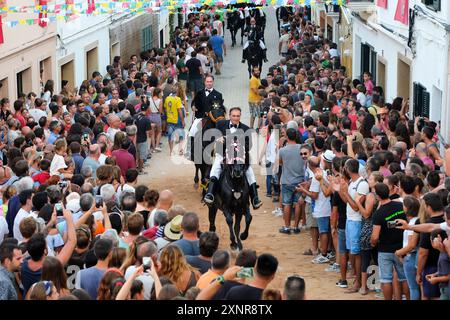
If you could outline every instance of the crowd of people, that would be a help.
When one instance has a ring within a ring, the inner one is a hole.
[[[310,256],[315,264],[331,264],[325,271],[340,273],[335,286],[346,289],[346,293],[368,294],[369,266],[376,265],[381,289],[378,295],[387,299],[448,299],[450,272],[450,241],[447,236],[450,229],[450,150],[440,134],[440,123],[421,116],[411,117],[409,99],[398,97],[391,101],[385,99],[383,87],[373,85],[371,72],[364,72],[361,80],[348,77],[341,63],[336,44],[323,37],[323,32],[309,20],[301,9],[296,11],[280,10],[281,28],[278,49],[280,61],[263,74],[255,67],[250,81],[249,106],[252,128],[255,122],[260,134],[267,142],[264,152],[260,155],[259,163],[267,168],[266,185],[266,197],[271,198],[276,207],[272,214],[283,217],[283,225],[279,232],[288,235],[300,233],[302,229],[309,230],[312,242],[303,255]]]
[[[269,253],[258,254],[247,248],[236,255],[219,248],[219,238],[215,232],[200,232],[197,213],[190,212],[177,203],[176,195],[170,190],[156,190],[137,182],[145,167],[151,164],[151,154],[161,151],[166,136],[171,155],[179,142],[184,142],[186,119],[189,112],[188,102],[211,80],[207,75],[214,72],[220,75],[223,58],[227,54],[223,39],[223,16],[191,13],[183,27],[175,29],[174,39],[166,48],[157,48],[135,55],[125,62],[122,57],[115,57],[103,75],[97,71],[77,89],[71,89],[67,81],[62,81],[62,92],[54,92],[55,85],[50,79],[42,86],[42,92],[20,94],[17,100],[1,99],[0,190],[2,194],[2,214],[0,215],[0,300],[135,300],[203,299],[304,299],[305,282],[301,276],[293,275],[286,279],[283,290],[265,290],[277,273],[278,259]],[[178,144],[180,154],[185,149]]]
[[[152,189],[137,182],[153,152],[161,152],[162,136],[167,136],[170,153],[182,153],[189,105],[198,91],[212,87],[212,71],[219,75],[226,48],[223,39],[223,16],[192,13],[183,27],[175,29],[174,40],[166,48],[152,49],[125,61],[116,56],[104,75],[97,71],[74,92],[64,80],[60,94],[54,93],[54,83],[49,79],[40,93],[21,94],[13,103],[7,98],[1,99],[0,185],[3,213],[0,217],[0,299],[47,300],[125,300],[214,299],[237,300],[300,300],[305,298],[305,280],[299,275],[288,276],[280,290],[269,287],[279,268],[275,255],[245,249],[236,254],[219,248],[219,236],[214,232],[200,232],[198,215],[179,205],[173,191]],[[370,73],[366,72],[362,80],[349,78],[341,65],[336,44],[324,39],[322,33],[301,10],[283,11],[279,47],[281,58],[263,77],[256,67],[250,82],[249,102],[252,124],[267,142],[259,160],[267,168],[266,195],[276,206],[273,213],[283,217],[282,238],[309,229],[312,247],[303,253],[316,264],[330,264],[326,270],[339,273],[336,285],[350,293],[366,295],[370,290],[367,285],[369,265],[377,265],[384,299],[448,299],[450,275],[450,205],[450,151],[439,137],[440,124],[421,117],[409,118],[409,101],[400,97],[391,102],[385,100],[382,87],[373,85]]]

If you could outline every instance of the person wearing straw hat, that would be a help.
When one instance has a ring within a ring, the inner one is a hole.
[[[168,223],[166,225],[164,229],[164,236],[156,239],[155,242],[157,244],[158,252],[159,253],[161,252],[163,248],[164,248],[171,243],[180,239],[182,235],[182,231],[181,233],[182,227],[181,227],[183,216],[181,215],[177,215]]]

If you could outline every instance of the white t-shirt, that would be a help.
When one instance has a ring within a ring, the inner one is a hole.
[[[313,177],[314,177],[314,174],[309,167],[308,165],[305,171],[305,181],[307,181]],[[311,197],[307,196],[305,198],[305,202],[311,204],[312,202],[312,201]]]
[[[450,222],[444,222],[440,224],[440,229],[441,229],[447,232],[447,236],[448,234],[450,237],[450,228],[449,224]]]
[[[106,155],[102,153],[102,155],[101,153],[98,160],[100,164],[101,165],[105,165],[105,160],[106,162],[107,157]]]
[[[13,234],[14,238],[18,240],[20,242],[24,240],[19,228],[20,224],[21,221],[26,218],[31,214],[22,208],[18,211],[18,212],[14,220],[13,230]]]
[[[64,245],[64,241],[60,233],[53,235],[47,235],[46,239],[48,247],[53,250]]]
[[[67,168],[67,165],[65,164],[64,157],[60,155],[56,154],[55,154],[52,160],[50,168],[50,175],[58,175],[60,174],[58,170]]]
[[[143,273],[143,274],[137,277],[136,280],[140,280],[142,282],[144,290],[144,300],[150,300],[151,296],[152,289],[154,284],[154,280],[151,275],[147,273]],[[128,280],[134,273],[136,269],[136,266],[132,265],[133,266],[128,267],[125,273],[125,279]]]
[[[37,123],[41,117],[47,117],[47,113],[46,112],[42,110],[37,108],[32,108],[34,109],[30,109],[29,112],[30,116],[32,116]]]
[[[149,228],[153,228],[155,226],[154,221],[155,214],[157,209],[155,209],[157,208],[153,209],[149,215],[147,223],[148,223]]]
[[[289,40],[290,38],[289,34],[285,34],[281,36],[279,40],[279,43],[281,43],[281,53],[287,53],[288,51]]]
[[[217,30],[218,34],[216,35],[220,36],[223,36],[223,27],[222,27],[223,25],[221,21],[219,20],[215,20],[213,23],[213,29]]]
[[[359,92],[356,97],[357,101],[364,107],[366,104],[366,97],[364,93],[360,92]]]
[[[356,193],[357,193],[361,195],[367,195],[370,191],[368,183],[361,177],[359,177],[355,182],[351,181],[348,187],[348,192],[350,196],[354,201],[356,197]],[[361,214],[357,211],[353,210],[351,206],[347,202],[347,219],[353,221],[362,221],[362,219]]]
[[[4,216],[2,214],[0,217],[0,243],[2,242],[6,235],[8,235],[9,231],[8,225],[6,220]]]
[[[312,192],[318,192],[318,198],[312,201],[312,214],[314,218],[327,217],[331,216],[331,206],[330,197],[326,197],[323,192],[320,186],[320,183],[313,174],[311,185],[309,191]],[[327,173],[322,170],[324,182],[328,183]]]
[[[328,50],[328,51],[330,55],[330,58],[338,57],[339,55],[338,50],[336,49],[332,49]]]
[[[200,53],[198,55],[197,53],[197,58],[201,63],[203,71],[203,72],[207,73],[209,71],[209,67],[206,66],[206,65],[208,62],[208,58],[204,55]]]
[[[109,127],[107,131],[107,135],[110,141],[113,142],[114,142],[114,138],[116,133],[120,131],[120,129],[115,129],[111,127]]]
[[[408,240],[409,236],[413,234],[415,232],[411,230],[405,230],[403,233],[403,248],[405,248],[408,244]],[[415,225],[416,220],[417,222],[418,217],[414,217],[409,221],[408,225],[413,226],[411,225]]]
[[[121,199],[121,196],[123,192],[130,192],[135,193],[135,188],[127,184],[126,184],[119,186],[116,192],[118,200],[119,199]]]

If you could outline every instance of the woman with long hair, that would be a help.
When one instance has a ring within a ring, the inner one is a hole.
[[[97,299],[98,300],[112,300],[112,292],[111,288],[114,288],[113,285],[116,280],[124,277],[123,273],[119,269],[115,268],[111,268],[107,270],[106,270],[100,282],[98,290]],[[125,281],[124,279],[123,284]]]
[[[61,262],[55,257],[48,256],[44,259],[42,271],[41,280],[46,280],[52,282],[56,288],[56,290],[60,297],[62,297],[70,295],[70,291],[67,286],[67,276],[65,272],[64,268]]]
[[[47,106],[51,101],[51,97],[52,98],[54,91],[54,81],[50,79],[48,79],[44,87],[42,98],[47,102]]]
[[[151,110],[151,114],[149,116],[150,121],[152,122],[152,126],[153,130],[151,140],[151,150],[154,152],[161,152],[161,148],[159,146],[161,138],[161,115],[163,112],[163,107],[162,90],[156,86],[153,91],[149,100],[149,106]]]
[[[168,245],[163,249],[161,253],[160,260],[161,266],[159,272],[159,277],[164,276],[171,280],[181,293],[183,294],[190,288],[195,286],[200,276],[197,270],[191,267],[187,262],[180,248],[175,245]]]
[[[137,257],[137,250],[138,246],[146,242],[150,241],[150,240],[142,236],[138,236],[130,245],[128,250],[127,251],[126,256],[120,268],[123,273],[125,273],[128,267],[135,265],[138,260]]]

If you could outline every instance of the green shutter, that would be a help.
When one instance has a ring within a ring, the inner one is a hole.
[[[141,40],[141,45],[142,51],[146,51],[151,49],[152,41],[152,26],[148,26],[148,27],[142,29]]]

